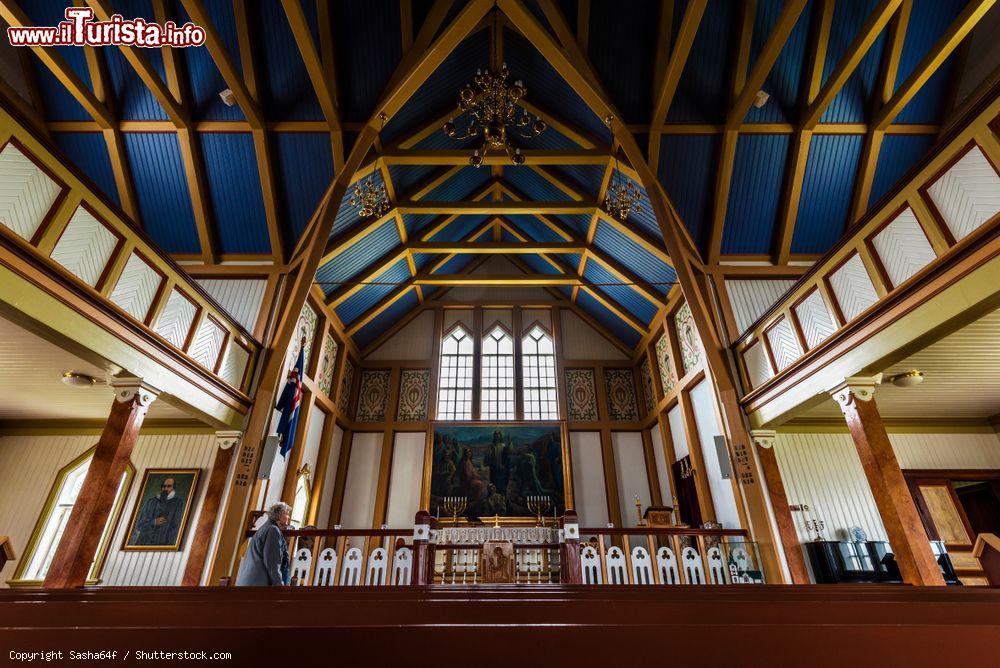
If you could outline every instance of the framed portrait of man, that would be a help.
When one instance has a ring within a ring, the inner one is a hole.
[[[126,551],[176,551],[181,548],[200,474],[200,469],[147,469],[144,474],[122,549]]]

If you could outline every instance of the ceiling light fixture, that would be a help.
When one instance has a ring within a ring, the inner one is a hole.
[[[226,88],[219,93],[219,97],[224,104],[229,107],[235,106],[237,102],[234,94],[232,90],[228,88]]]
[[[458,108],[470,116],[469,124],[460,132],[452,117],[443,126],[443,131],[450,139],[461,140],[482,136],[482,143],[473,152],[468,163],[476,168],[482,165],[488,150],[503,150],[514,165],[521,165],[526,161],[521,149],[510,144],[511,134],[527,139],[535,138],[547,129],[546,123],[520,107],[519,103],[528,91],[520,80],[508,85],[509,70],[505,62],[495,66],[500,57],[498,39],[494,38],[493,67],[486,71],[478,69],[472,83],[460,89]],[[499,32],[499,11],[495,5],[493,10],[494,16],[494,36]]]
[[[766,91],[762,90],[758,90],[756,94],[754,99],[753,106],[758,109],[762,108],[769,100],[770,96]]]
[[[91,387],[98,381],[93,377],[86,374],[70,371],[68,371],[63,373],[61,380],[66,385],[79,388]]]
[[[613,116],[609,115],[605,118],[605,122],[612,131],[612,149],[615,155],[615,163],[616,167],[613,181],[608,188],[603,205],[606,211],[612,216],[621,222],[625,222],[632,211],[637,214],[642,211],[641,204],[642,197],[638,187],[630,180],[626,182],[622,178],[620,166],[614,144],[612,124],[614,120]]]
[[[891,376],[888,380],[897,387],[907,388],[916,386],[923,382],[924,378],[923,372],[915,369]]]
[[[355,190],[350,200],[350,205],[358,209],[358,213],[361,218],[373,218],[380,217],[390,209],[390,202],[384,182],[375,183],[374,172],[361,182],[355,185]],[[385,113],[379,113],[383,129],[387,118]]]

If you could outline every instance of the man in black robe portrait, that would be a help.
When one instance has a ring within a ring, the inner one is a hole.
[[[162,481],[160,491],[158,495],[145,501],[140,510],[131,541],[132,545],[149,546],[172,546],[176,541],[185,505],[183,500],[175,494],[175,479],[168,477]]]

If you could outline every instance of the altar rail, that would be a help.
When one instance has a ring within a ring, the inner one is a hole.
[[[573,514],[564,516],[558,542],[514,543],[516,584],[651,585],[715,585],[764,583],[756,547],[745,530],[678,528],[577,528]],[[285,531],[291,559],[292,586],[404,586],[413,584],[472,585],[484,582],[482,544],[437,542],[433,519],[420,513],[413,529],[342,530],[305,529]]]

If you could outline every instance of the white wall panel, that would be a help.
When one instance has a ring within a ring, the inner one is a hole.
[[[826,537],[835,538],[851,526],[861,526],[873,539],[888,540],[851,436],[846,433],[779,433],[774,448],[790,504],[808,504],[811,508],[809,516],[824,519],[827,528]],[[936,433],[926,434],[890,433],[889,437],[902,469],[1000,469],[1000,441],[994,433]],[[808,541],[811,537],[804,529],[805,513],[793,513],[800,539]]]
[[[398,433],[395,437],[390,478],[386,523],[390,528],[411,527],[420,503],[420,493],[423,475],[424,453],[426,437],[425,431],[412,433]]]
[[[650,505],[650,494],[641,434],[640,432],[612,432],[612,439],[618,487],[622,523],[623,527],[638,527],[638,518],[635,506],[635,497],[638,496],[643,509]]]
[[[664,451],[660,429],[658,425],[654,425],[654,427],[649,430],[652,448],[653,448],[657,472],[660,494],[663,504],[672,506],[672,492],[670,486],[670,476],[666,453]]]
[[[316,406],[311,410],[308,429],[305,439],[302,460],[302,465],[308,464],[311,472],[315,474],[317,467],[317,458],[326,419],[326,414]]]
[[[184,435],[140,435],[130,459],[136,469],[136,475],[126,497],[118,523],[113,531],[101,577],[104,585],[147,586],[168,586],[180,584],[215,454],[215,439],[213,434],[188,434]],[[0,526],[4,534],[10,535],[17,553],[22,555],[58,471],[84,451],[96,444],[98,435],[0,436]],[[181,551],[173,552],[124,552],[120,549],[139,491],[143,474],[147,468],[198,468],[202,471]],[[13,576],[17,561],[8,563],[0,574],[0,588]]]
[[[266,280],[260,279],[237,279],[197,278],[196,280],[204,290],[210,294],[229,314],[247,330],[252,332],[259,314],[266,286]]]
[[[324,484],[317,517],[317,526],[322,528],[328,526],[331,506],[335,491],[337,472],[342,447],[343,431],[339,426],[334,426],[331,445],[329,451],[329,457]]]
[[[776,303],[796,281],[786,279],[725,280],[725,285],[740,334],[744,333],[755,321]]]
[[[718,455],[714,441],[714,437],[721,434],[714,403],[715,397],[708,381],[702,381],[691,390],[690,395],[696,424],[706,469],[707,478],[716,512],[717,521],[722,522],[725,528],[740,528],[741,524],[731,481],[722,478]]]
[[[340,523],[346,529],[366,529],[371,528],[378,483],[379,467],[383,435],[379,433],[355,433],[353,437],[347,474],[344,500]]]
[[[603,336],[573,312],[566,309],[561,309],[562,326],[560,330],[563,341],[564,356],[569,359],[585,359],[618,360],[628,359],[626,355]]]
[[[689,455],[689,451],[683,415],[680,405],[675,405],[667,414],[670,430],[670,434],[674,447],[674,453],[677,461]]]
[[[378,348],[365,359],[374,360],[422,360],[429,359],[433,353],[434,319],[434,312],[429,310],[421,313]]]
[[[574,500],[581,526],[604,527],[609,519],[603,461],[601,449],[600,434],[596,432],[570,432],[569,436],[572,460],[572,465]]]

